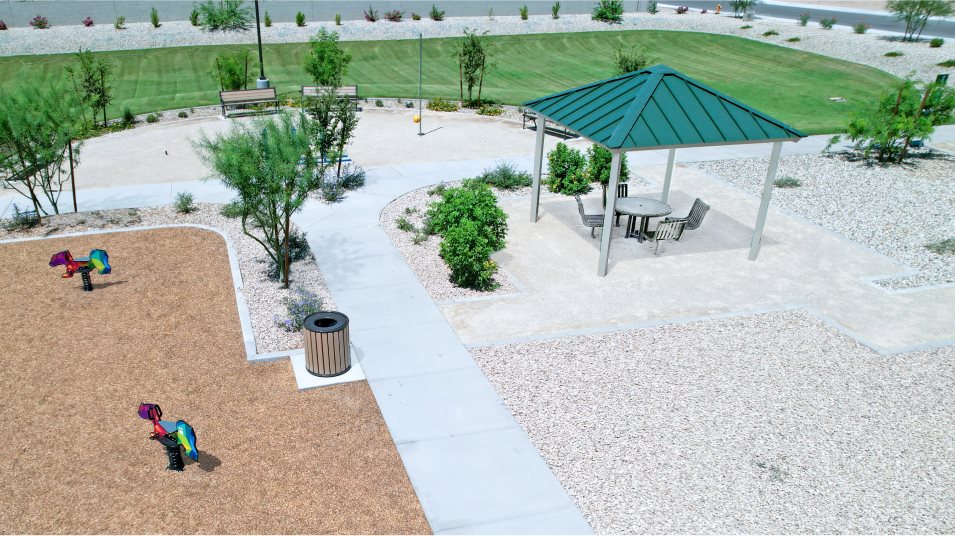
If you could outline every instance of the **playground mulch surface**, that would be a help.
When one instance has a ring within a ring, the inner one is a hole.
[[[0,244],[0,263],[4,268],[0,308],[5,313],[0,355],[0,410],[5,430],[0,436],[0,533],[431,533],[367,382],[358,382],[299,393],[287,361],[255,366],[246,362],[225,244],[220,236],[205,230],[180,228],[105,234]],[[166,419],[185,419],[196,429],[200,459],[180,473],[167,471],[165,451],[148,437],[151,425],[136,415],[139,402],[160,403]],[[108,250],[114,274],[93,277],[94,293],[81,292],[81,278],[61,279],[62,267],[47,267],[51,254],[69,248],[78,257],[95,248]]]

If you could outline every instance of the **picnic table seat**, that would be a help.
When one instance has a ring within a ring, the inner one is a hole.
[[[604,217],[603,214],[586,214],[583,205],[582,201],[579,195],[574,195],[577,203],[578,209],[583,225],[591,228],[591,234],[592,238],[596,238],[595,231],[597,227],[603,227],[603,221]]]
[[[226,113],[227,107],[233,107],[242,105],[257,104],[272,104],[277,108],[279,104],[275,88],[255,89],[220,91],[220,98],[223,117]]]
[[[702,198],[696,198],[692,206],[690,211],[686,217],[666,217],[662,222],[674,222],[681,221],[685,222],[685,230],[694,230],[700,227],[701,224],[705,215],[710,208],[711,207],[700,199]],[[678,236],[675,240],[679,240]]]
[[[653,231],[651,239],[655,244],[654,255],[659,255],[661,242],[668,240],[673,240],[678,241],[682,235],[686,224],[685,220],[680,219],[675,221],[663,221],[659,222],[655,231]]]

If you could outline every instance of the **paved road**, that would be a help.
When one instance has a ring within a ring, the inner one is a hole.
[[[52,24],[77,24],[88,15],[99,21],[111,21],[120,15],[125,16],[128,22],[145,22],[149,20],[150,9],[156,6],[162,20],[187,20],[196,2],[189,0],[0,0],[0,18],[15,26],[23,26],[38,13],[48,17]],[[369,3],[365,0],[262,0],[260,4],[262,12],[267,11],[275,22],[292,22],[298,10],[303,12],[308,20],[332,20],[337,12],[346,20],[361,19]],[[890,15],[875,15],[837,9],[762,3],[757,9],[757,15],[794,19],[803,13],[809,12],[812,22],[824,17],[835,17],[839,24],[851,25],[862,22],[880,30],[901,32],[904,27]],[[519,6],[527,4],[532,15],[550,13],[551,0],[441,0],[434,2],[450,16],[486,16],[491,9],[497,15],[517,14]],[[375,0],[373,4],[380,14],[396,8],[409,15],[413,11],[424,15],[430,11],[432,0]],[[955,20],[929,22],[925,35],[955,38]],[[590,0],[562,0],[560,13],[569,14],[590,13],[594,2]],[[719,0],[662,0],[660,4],[675,4],[686,5],[696,10],[713,9]],[[649,0],[623,0],[627,12],[644,11]],[[723,1],[724,8],[729,1]]]

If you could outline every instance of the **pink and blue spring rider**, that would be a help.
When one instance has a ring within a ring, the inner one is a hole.
[[[175,422],[159,420],[163,412],[157,404],[141,403],[138,409],[138,413],[141,419],[150,420],[153,424],[153,430],[150,435],[150,439],[155,440],[165,447],[169,462],[167,469],[180,472],[185,469],[180,446],[192,460],[198,461],[198,451],[196,447],[196,435],[192,427],[182,419]]]
[[[106,251],[101,249],[95,249],[90,252],[89,257],[83,257],[73,258],[69,250],[62,251],[52,255],[49,265],[53,267],[62,265],[66,267],[66,273],[61,276],[64,278],[72,278],[76,272],[81,273],[83,284],[83,290],[89,292],[93,290],[90,274],[93,270],[98,270],[99,274],[103,275],[112,273],[108,255]]]

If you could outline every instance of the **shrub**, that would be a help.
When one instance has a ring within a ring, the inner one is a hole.
[[[594,7],[592,14],[592,20],[596,20],[609,23],[621,23],[624,10],[622,0],[598,0]]]
[[[647,8],[647,12],[652,15],[656,15],[659,11],[656,0],[650,0],[648,3]]]
[[[749,25],[743,25],[745,26],[741,26],[740,29],[745,30],[753,28],[753,26]]]
[[[904,55],[904,53],[899,51],[891,51],[884,54],[884,57],[900,57]]]
[[[318,86],[340,86],[346,73],[352,58],[339,44],[339,34],[335,32],[329,32],[323,26],[315,36],[310,39],[310,45],[311,49],[304,59],[304,69]]]
[[[433,3],[429,16],[432,20],[437,21],[443,21],[445,15],[445,11],[438,9]]]
[[[403,12],[396,9],[391,11],[385,12],[385,18],[392,22],[400,22],[403,17]]]
[[[415,228],[413,224],[408,221],[405,217],[399,217],[396,221],[396,228],[404,232],[415,232]]]
[[[925,245],[926,249],[932,252],[940,255],[945,254],[951,255],[955,254],[955,238],[949,238],[943,240]]]
[[[547,155],[549,175],[548,186],[550,191],[567,195],[575,195],[588,192],[591,188],[584,171],[586,162],[584,157],[579,150],[571,148],[561,142]]]
[[[458,110],[458,104],[441,97],[437,97],[428,100],[427,107],[431,111],[453,112]]]
[[[852,26],[854,33],[859,34],[865,34],[870,27],[870,25],[863,23],[857,23]]]
[[[493,252],[504,247],[507,228],[506,220],[507,216],[497,205],[497,199],[490,187],[479,180],[467,179],[461,187],[444,189],[441,193],[441,200],[433,203],[429,206],[426,216],[428,231],[444,237],[449,230],[459,225],[462,221],[467,220],[476,224],[482,236]]]
[[[349,164],[344,164],[342,168],[341,175],[339,179],[342,187],[346,190],[354,190],[365,185],[366,173],[360,166]]]
[[[490,186],[505,190],[516,190],[522,188],[529,187],[532,182],[532,178],[530,174],[524,171],[520,171],[513,163],[507,162],[499,162],[492,168],[485,169],[481,175],[476,179]]]
[[[941,47],[944,43],[944,39],[940,37],[937,37],[930,40],[930,47],[933,48],[937,48]]]
[[[955,67],[955,59],[949,59],[938,64],[936,65],[943,67],[950,68]]]
[[[145,118],[147,123],[155,123],[159,121],[159,117],[155,114],[154,113],[150,113]]]
[[[194,198],[192,194],[187,192],[178,192],[175,198],[174,207],[177,213],[184,214],[188,214],[193,212],[197,209],[194,204]]]
[[[762,34],[764,37],[775,36],[780,34],[775,30],[772,30],[772,29],[767,31]]]
[[[800,180],[790,177],[784,177],[779,179],[775,180],[774,185],[779,188],[794,188],[799,187],[802,185]]]
[[[378,21],[379,17],[377,11],[373,9],[373,8],[370,4],[368,11],[364,11],[364,17],[366,21],[374,23]]]
[[[420,245],[428,240],[428,235],[420,231],[415,233],[412,239],[412,243],[415,245]]]
[[[19,207],[14,202],[13,207],[14,212],[12,217],[4,221],[4,228],[8,231],[12,232],[21,231],[33,228],[40,224],[40,220],[36,212],[32,210],[21,211]]]
[[[125,16],[118,16],[115,21],[114,24],[114,28],[118,30],[126,29],[125,28]]]
[[[810,19],[810,17],[809,13],[804,13],[799,16],[798,23],[801,26],[806,27]]]
[[[0,20],[0,31],[6,31],[8,28],[6,23],[1,19]]]
[[[824,29],[831,30],[837,22],[837,18],[821,18],[819,22],[820,26]]]
[[[271,27],[273,24],[273,22],[268,11],[266,11],[264,15],[264,25],[267,27]]]
[[[649,52],[643,47],[635,44],[629,51],[625,51],[622,47],[616,49],[613,54],[613,58],[616,74],[621,75],[641,70],[651,64],[653,59]]]
[[[528,20],[528,14],[529,10],[526,4],[519,8],[519,11],[521,20]]]
[[[478,110],[476,114],[487,116],[500,116],[504,110],[499,106],[488,104],[482,104]]]
[[[84,20],[83,18],[82,24],[86,27],[90,27],[94,25],[94,23],[93,19],[89,16],[87,16]]]
[[[186,118],[188,117],[188,113],[185,111],[179,111],[177,115],[177,117],[182,118]]]
[[[240,203],[234,201],[223,205],[220,209],[219,213],[224,217],[232,219],[238,218],[242,216],[242,208]]]
[[[303,329],[305,319],[310,315],[322,311],[322,300],[317,294],[302,287],[296,287],[293,291],[291,296],[285,298],[284,303],[287,313],[287,317],[283,319],[276,315],[273,319],[277,325],[289,332],[297,332]]]
[[[680,6],[675,8],[676,15],[677,14],[684,14],[688,13],[689,9],[688,6]]]
[[[47,18],[37,14],[29,23],[30,26],[35,29],[46,29],[50,28],[50,24]]]
[[[592,183],[602,184],[603,205],[606,205],[606,191],[610,181],[612,158],[612,152],[598,145],[594,144],[586,151],[587,163],[584,173],[587,180]],[[623,183],[629,181],[629,172],[626,154],[622,154],[621,158],[619,183]]]
[[[124,106],[121,120],[123,125],[129,127],[127,126],[132,126],[135,122],[135,116],[132,112],[128,106]]]
[[[404,103],[404,106],[407,108],[413,108],[414,106],[414,102],[409,100]]]
[[[192,26],[199,26],[200,24],[199,19],[200,15],[199,10],[194,8],[191,12],[189,18],[190,22]],[[267,12],[265,17],[268,17]]]
[[[559,1],[557,1],[551,6],[552,19],[559,19],[559,13],[561,6]]]
[[[375,102],[375,106],[378,107],[384,107],[384,104],[382,100],[378,99]]]
[[[209,31],[238,31],[250,29],[251,21],[251,10],[243,5],[243,0],[208,0],[198,5],[200,26]]]
[[[212,78],[218,82],[223,89],[231,91],[245,89],[253,76],[254,67],[250,51],[246,49],[242,49],[232,52],[225,52],[218,55],[215,59],[210,71]]]
[[[336,13],[335,18],[335,22],[336,26],[341,26],[341,17],[340,13]]]
[[[161,26],[158,12],[153,6],[150,13],[150,21],[153,27],[157,28]]]
[[[792,37],[785,40],[788,42],[793,43],[800,42],[802,38],[798,37]]]
[[[495,286],[493,277],[497,270],[497,264],[489,258],[493,250],[488,241],[482,234],[478,225],[474,221],[466,219],[446,231],[438,251],[450,270],[450,281],[457,286],[479,290],[492,290]]]
[[[338,202],[344,198],[344,190],[338,180],[334,177],[329,177],[322,181],[321,186],[321,195],[324,200],[331,203]]]
[[[447,186],[442,182],[427,191],[427,195],[432,196],[438,195],[442,195],[447,188]]]
[[[733,9],[734,18],[742,18],[745,14],[753,9],[757,4],[759,0],[729,0],[730,7]]]
[[[414,12],[412,12],[412,20],[416,21],[420,21],[422,17],[421,16],[421,15]]]
[[[295,22],[297,27],[304,27],[305,25],[305,15],[302,11],[298,11],[295,16]]]

